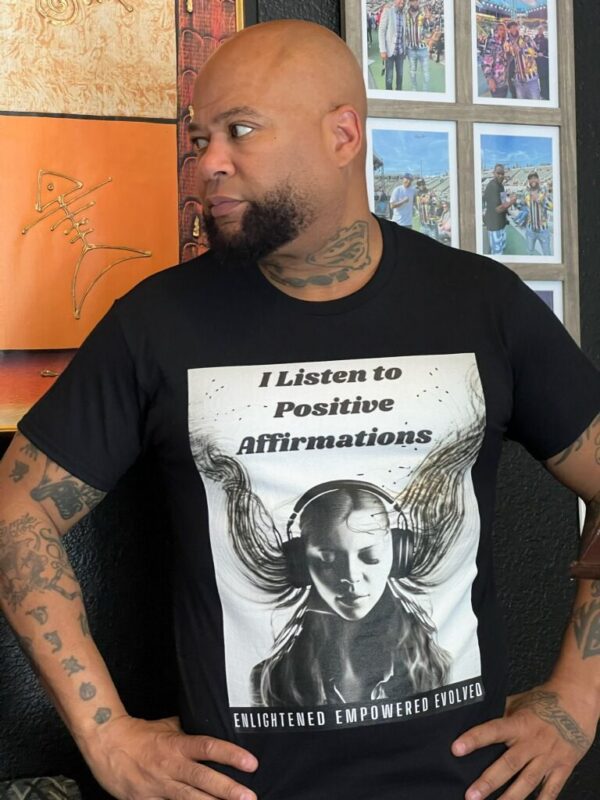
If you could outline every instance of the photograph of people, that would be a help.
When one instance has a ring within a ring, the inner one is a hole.
[[[452,0],[362,0],[363,44],[363,61],[365,68],[365,78],[369,96],[390,99],[426,99],[454,101],[454,79]]]
[[[557,263],[560,257],[560,198],[558,192],[558,130],[550,128],[504,125],[475,125],[477,198],[481,222],[477,227],[477,251],[498,259],[526,263]]]
[[[368,177],[374,213],[405,227],[411,228],[443,243],[458,247],[458,221],[455,217],[458,206],[456,179],[456,132],[454,123],[380,119],[368,120],[368,162],[373,167]]]
[[[556,8],[554,0],[474,0],[473,37],[475,44],[473,69],[476,102],[503,104],[557,106],[556,47]]]

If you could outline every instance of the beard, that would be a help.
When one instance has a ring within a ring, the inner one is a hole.
[[[257,262],[270,255],[279,248],[294,240],[314,221],[316,214],[313,204],[303,195],[286,182],[265,194],[260,200],[248,201],[248,206],[241,218],[238,231],[228,234],[210,214],[203,214],[204,225],[210,249],[223,262],[240,264]]]

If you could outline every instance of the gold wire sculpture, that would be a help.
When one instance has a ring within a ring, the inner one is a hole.
[[[20,233],[25,236],[37,224],[58,214],[59,218],[50,225],[50,233],[55,231],[64,224],[63,236],[73,235],[69,244],[79,244],[81,248],[74,267],[71,283],[72,312],[75,319],[80,319],[83,306],[87,297],[103,275],[119,264],[132,260],[151,257],[152,252],[127,246],[89,243],[88,236],[95,231],[89,226],[90,222],[86,216],[77,216],[96,205],[96,200],[91,200],[73,209],[83,199],[112,181],[111,177],[89,188],[85,188],[83,181],[62,173],[39,169],[38,176],[35,209],[41,216],[25,226]],[[97,273],[87,285],[82,288],[77,285],[83,261],[90,252],[99,250],[128,254],[109,260]],[[57,188],[54,181],[59,178],[64,180],[73,187],[56,194]]]

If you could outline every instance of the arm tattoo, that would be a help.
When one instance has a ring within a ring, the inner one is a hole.
[[[98,708],[93,718],[95,722],[99,725],[103,724],[109,720],[112,714],[111,710],[107,708]]]
[[[573,718],[560,706],[557,693],[540,689],[531,691],[512,706],[511,713],[521,709],[528,708],[541,719],[550,724],[557,730],[561,737],[581,755],[585,754],[590,747],[592,743]]]
[[[592,595],[595,599],[583,604],[575,610],[572,619],[575,638],[583,659],[595,656],[600,655],[600,580],[593,582],[591,590]]]
[[[53,591],[70,601],[80,596],[78,584],[59,536],[32,515],[25,513],[21,517],[7,522],[0,519],[0,595],[14,611],[19,607],[30,593],[36,591]]]
[[[62,642],[60,637],[57,631],[52,631],[44,634],[44,638],[48,641],[53,648],[51,653],[55,653],[59,652],[62,648]]]
[[[79,617],[80,626],[83,634],[86,637],[90,635],[90,630],[87,616],[85,613],[81,613]]]
[[[77,659],[73,656],[63,659],[61,663],[67,673],[69,677],[78,672],[85,670],[85,667],[79,663]]]
[[[20,452],[24,453],[24,455],[32,460],[36,461],[40,451],[30,442],[26,442],[28,443],[20,448]]]
[[[85,682],[80,685],[79,693],[82,700],[87,701],[91,699],[95,696],[97,691],[95,686],[93,684],[88,682]]]
[[[29,472],[29,466],[25,463],[21,461],[16,460],[11,472],[9,474],[9,478],[13,480],[16,483],[22,480],[25,475]]]
[[[596,446],[595,453],[595,462],[600,465],[600,432],[596,429],[600,421],[600,415],[599,413],[588,428],[566,449],[556,456],[556,459],[552,461],[550,465],[554,467],[558,466],[566,461],[572,453],[579,451],[583,445],[585,441],[589,441],[592,437]]]
[[[25,612],[27,616],[28,615],[33,617],[40,625],[44,625],[48,620],[48,614],[46,606],[39,606],[35,608]]]
[[[49,475],[51,462],[48,458],[42,479],[38,485],[30,493],[31,498],[39,502],[48,499],[53,501],[62,519],[69,520],[82,511],[92,510],[103,498],[107,494],[88,485],[68,474],[57,480],[53,480]]]

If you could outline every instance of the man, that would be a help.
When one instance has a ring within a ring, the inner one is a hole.
[[[541,92],[537,61],[538,51],[531,37],[520,32],[517,20],[509,20],[507,27],[508,32],[507,41],[507,49],[510,55],[513,75],[516,99],[525,100],[541,100]]]
[[[529,255],[534,257],[537,253],[535,244],[539,243],[542,256],[552,256],[552,250],[551,231],[549,225],[549,214],[553,209],[552,200],[547,190],[541,187],[538,173],[534,171],[528,175],[528,189],[523,198],[524,207],[527,211],[526,228],[526,235]]]
[[[425,15],[420,9],[420,0],[409,0],[405,21],[406,33],[407,52],[410,68],[411,87],[413,91],[418,91],[417,77],[419,66],[421,70],[422,80],[421,90],[425,92],[429,90],[430,77],[429,52],[426,36]]]
[[[508,56],[506,48],[506,39],[507,31],[504,23],[497,23],[493,32],[486,41],[482,57],[482,68],[491,96],[495,98],[506,98],[508,94]]]
[[[421,178],[416,181],[416,202],[420,225],[420,232],[433,238],[437,238],[437,227],[436,206],[433,198],[427,186],[425,179]]]
[[[392,220],[397,224],[408,228],[412,228],[413,222],[414,204],[417,191],[413,184],[413,176],[409,173],[405,173],[402,177],[402,184],[395,187],[392,192],[390,199],[390,207],[392,211]]]
[[[198,191],[213,252],[150,278],[115,304],[58,381],[23,421],[0,466],[0,595],[7,618],[23,642],[97,779],[114,798],[231,800],[333,798],[489,798],[510,780],[512,800],[522,800],[543,780],[542,800],[555,797],[592,740],[599,714],[597,657],[588,657],[589,618],[599,583],[581,580],[575,613],[556,666],[546,684],[504,703],[504,653],[493,594],[490,533],[496,468],[504,434],[522,440],[556,477],[589,501],[588,532],[600,526],[593,499],[600,489],[596,449],[600,380],[552,314],[510,270],[479,256],[454,250],[370,215],[364,170],[366,102],[361,70],[341,40],[314,24],[284,21],[250,28],[225,42],[198,76],[190,134],[198,155]],[[128,716],[88,630],[80,591],[59,537],[98,503],[142,450],[153,451],[172,505],[176,560],[174,617],[181,691],[180,718],[150,722]],[[336,647],[319,637],[319,663],[326,663],[327,685],[311,680],[311,695],[283,703],[251,702],[253,667],[268,658],[271,671],[261,674],[260,695],[276,698],[302,680],[286,657],[292,644],[304,671],[315,662],[314,640],[301,637],[305,625],[324,631],[324,621]],[[358,490],[367,497],[360,511],[341,501],[328,517],[315,502],[336,488]],[[375,684],[356,681],[355,663],[367,674],[374,649],[387,665]],[[381,642],[407,647],[418,631],[419,648],[409,648],[411,674]],[[431,675],[417,656],[423,649],[438,653],[439,677]],[[400,685],[437,685],[404,697]],[[386,620],[378,600],[382,597],[399,612]],[[330,531],[326,548],[305,529]],[[358,546],[348,550],[344,532],[349,522]],[[378,605],[377,627],[361,613]],[[317,590],[327,574],[329,606]]]
[[[516,204],[518,197],[514,194],[507,195],[504,189],[505,177],[505,170],[503,164],[496,164],[494,171],[494,177],[488,182],[483,195],[484,214],[483,220],[488,233],[489,248],[491,256],[500,256],[504,254],[507,242],[508,210]]]
[[[540,24],[538,32],[534,38],[534,44],[537,50],[537,65],[539,74],[541,93],[541,99],[549,100],[549,45],[544,26]]]
[[[393,0],[393,3],[385,7],[382,14],[378,31],[380,54],[385,66],[385,78],[386,90],[392,90],[394,82],[394,72],[396,77],[395,85],[396,91],[402,91],[404,60],[406,56],[405,28],[404,11],[405,0]]]

